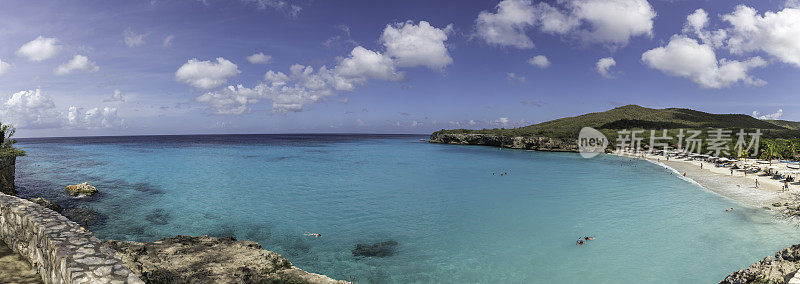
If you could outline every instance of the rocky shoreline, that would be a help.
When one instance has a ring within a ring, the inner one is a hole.
[[[428,141],[430,143],[446,144],[471,145],[492,146],[506,148],[558,152],[578,152],[578,148],[577,141],[545,137],[531,137],[509,136],[490,134],[473,134],[451,133],[433,133]]]
[[[744,269],[732,273],[719,283],[723,284],[766,283],[800,283],[800,278],[796,278],[796,274],[800,268],[800,244],[778,251],[774,256],[769,256],[760,261],[755,263]]]
[[[350,283],[346,281],[336,280],[323,275],[307,272],[293,265],[289,260],[274,252],[265,250],[257,242],[237,240],[233,237],[217,238],[206,236],[178,236],[146,243],[109,240],[101,244],[111,250],[122,260],[122,264],[145,283],[302,283],[317,284]],[[36,206],[41,206],[41,210],[50,211],[61,218],[65,216],[83,226],[82,230],[89,232],[84,228],[102,223],[104,216],[89,209],[78,207],[63,208],[54,202],[41,197],[28,199]],[[77,189],[88,188],[92,194],[98,192],[96,188],[85,183],[71,186]],[[73,195],[68,185],[67,192]]]
[[[125,266],[129,268],[146,283],[316,283],[320,284],[349,283],[345,281],[335,280],[323,275],[306,272],[296,267],[288,260],[275,252],[264,250],[258,243],[250,241],[239,241],[232,237],[220,238],[205,236],[179,236],[146,243],[109,240],[104,243],[121,257]]]

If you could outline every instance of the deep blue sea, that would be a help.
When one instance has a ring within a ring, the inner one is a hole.
[[[485,147],[429,144],[417,141],[428,137],[408,135],[211,135],[22,139],[19,144],[29,155],[18,159],[17,178],[22,197],[44,196],[70,208],[67,214],[85,224],[101,239],[151,241],[180,234],[230,236],[259,242],[264,248],[278,252],[303,269],[341,279],[355,278],[359,283],[715,283],[734,270],[740,269],[778,250],[800,242],[799,229],[758,208],[748,208],[678,178],[655,164],[609,156],[585,159],[576,154],[536,152]],[[357,245],[391,240],[398,242],[395,254],[387,257],[354,257],[351,251]],[[100,194],[87,198],[69,198],[63,191],[64,186],[86,181],[98,187]],[[597,239],[582,247],[575,244],[576,238],[594,234]],[[318,238],[304,236],[305,231],[324,235]]]

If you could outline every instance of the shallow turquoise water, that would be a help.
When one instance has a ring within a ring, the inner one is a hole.
[[[255,241],[285,256],[302,269],[342,279],[354,277],[361,283],[648,283],[715,283],[731,272],[800,241],[798,227],[784,223],[760,209],[747,208],[672,176],[665,169],[649,163],[608,156],[587,160],[576,154],[548,153],[469,146],[438,145],[418,142],[418,136],[205,136],[27,139],[19,143],[30,155],[18,159],[18,182],[22,196],[47,196],[67,205],[92,208],[107,218],[89,226],[100,239],[149,241],[178,234],[226,236]],[[350,251],[359,243],[372,243],[389,240],[399,242],[397,254],[383,258],[355,258]],[[98,186],[102,194],[91,198],[73,199],[62,194],[63,186],[85,181]],[[574,240],[583,235],[597,235],[588,245],[576,246]],[[320,239],[302,236],[306,231],[324,234]],[[509,172],[502,177],[491,173]],[[723,211],[734,206],[735,212]]]

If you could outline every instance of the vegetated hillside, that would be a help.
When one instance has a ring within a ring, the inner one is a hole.
[[[436,131],[434,135],[442,133],[488,133],[501,135],[526,137],[539,136],[574,139],[582,127],[592,127],[600,130],[605,133],[610,134],[620,129],[700,129],[716,128],[733,129],[760,129],[764,132],[766,137],[773,136],[788,136],[797,137],[800,133],[800,122],[760,120],[751,116],[743,114],[714,114],[688,109],[675,108],[659,109],[648,108],[635,105],[627,105],[603,112],[591,113],[573,117],[563,118],[523,127],[512,129],[493,129],[473,130],[461,129]]]
[[[772,123],[776,125],[784,127],[793,130],[800,130],[800,122],[781,120],[763,120]]]

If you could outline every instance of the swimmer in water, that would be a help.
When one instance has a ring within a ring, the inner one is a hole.
[[[729,209],[724,210],[727,212],[733,211],[733,208],[729,208]]]
[[[594,240],[595,237],[591,237],[585,236],[584,239],[588,241],[589,240]]]
[[[579,238],[576,243],[576,245],[581,245],[585,244],[585,241]]]
[[[317,237],[317,238],[322,236],[322,235],[318,233],[313,233],[308,232],[304,233],[304,236],[310,236]]]

